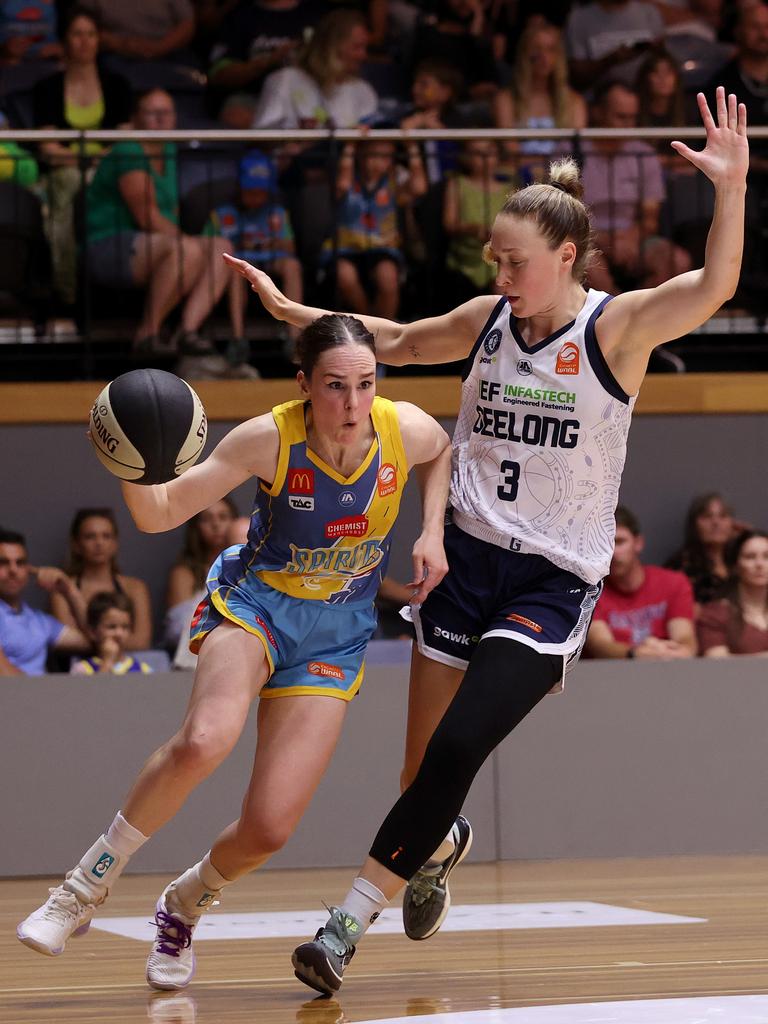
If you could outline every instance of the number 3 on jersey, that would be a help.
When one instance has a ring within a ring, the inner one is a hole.
[[[520,471],[520,466],[518,462],[507,460],[503,460],[500,465],[500,470],[503,475],[503,483],[497,487],[497,497],[506,501],[513,501],[517,499]]]

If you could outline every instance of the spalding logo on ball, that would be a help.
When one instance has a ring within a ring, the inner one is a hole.
[[[204,448],[207,435],[207,421],[203,406],[197,394],[185,381],[171,373],[156,369],[137,369],[121,375],[105,387],[96,399],[90,413],[90,434],[97,456],[110,472],[121,479],[141,484],[156,484],[173,480],[195,463]]]

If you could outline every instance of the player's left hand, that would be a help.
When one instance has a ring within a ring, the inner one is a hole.
[[[716,91],[716,104],[717,124],[714,120],[704,94],[700,92],[697,97],[699,109],[706,132],[706,145],[702,151],[694,151],[680,141],[671,142],[673,149],[705,174],[716,187],[732,184],[744,184],[749,166],[749,153],[746,130],[746,106],[738,101],[733,93],[726,98],[724,87],[720,86]]]
[[[413,604],[422,604],[430,592],[441,581],[448,571],[448,565],[444,550],[442,536],[436,536],[432,534],[423,533],[417,540],[413,549],[413,560],[414,574],[413,581],[407,585],[415,589],[409,602]]]

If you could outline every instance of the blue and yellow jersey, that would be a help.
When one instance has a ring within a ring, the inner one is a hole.
[[[396,410],[392,402],[376,396],[370,412],[375,435],[364,461],[349,478],[342,477],[307,446],[304,400],[297,400],[277,406],[271,411],[281,436],[276,476],[271,486],[261,483],[252,512],[247,545],[223,553],[217,584],[212,580],[215,604],[226,603],[228,589],[245,587],[250,576],[291,597],[336,604],[372,603],[385,572],[390,546],[389,533],[395,522],[408,473]]]
[[[136,659],[132,656],[126,655],[111,668],[111,674],[120,675],[137,673],[144,674],[152,674],[152,668],[146,663]],[[100,672],[102,667],[102,659],[96,655],[76,662],[70,669],[71,674],[94,675]]]

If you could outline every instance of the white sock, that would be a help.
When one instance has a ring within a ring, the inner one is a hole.
[[[142,833],[128,822],[119,810],[105,836],[107,843],[121,855],[126,860],[136,852],[149,838]]]
[[[389,901],[379,889],[362,877],[358,876],[354,879],[352,887],[345,898],[339,909],[346,915],[354,917],[360,925],[360,929],[353,937],[356,943],[359,939],[376,920]]]
[[[427,869],[439,867],[443,862],[455,849],[456,843],[452,826],[450,831],[443,841],[423,867]]]
[[[210,850],[202,860],[186,871],[174,882],[171,900],[186,917],[198,917],[205,910],[210,908],[225,885],[232,884],[230,880],[221,875],[210,861]]]

